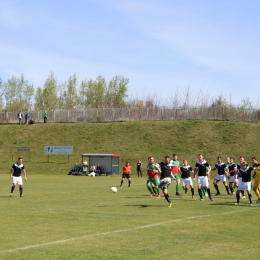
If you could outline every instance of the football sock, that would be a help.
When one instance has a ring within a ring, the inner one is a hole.
[[[211,197],[211,193],[209,188],[208,187],[207,192],[210,199]]]
[[[171,203],[171,202],[170,198],[168,194],[166,194],[164,195],[166,200],[170,203]]]
[[[200,197],[201,200],[202,198],[202,189],[198,189],[198,193]]]
[[[257,188],[255,192],[255,194],[256,194],[259,199],[260,197],[260,192],[258,188]]]
[[[194,188],[191,188],[191,192],[194,197]]]
[[[227,193],[230,194],[229,189],[229,187],[227,186],[225,186]]]
[[[242,196],[246,196],[244,194],[244,190],[241,190],[241,191]]]
[[[180,189],[180,185],[176,184],[176,193],[179,193]]]
[[[123,180],[121,180],[120,186],[122,186],[123,182]]]
[[[215,190],[216,188],[217,193],[221,193],[219,191],[218,185],[216,184],[214,184]]]
[[[232,185],[230,188],[231,193],[235,192],[234,191],[234,187]]]
[[[160,195],[160,190],[158,186],[155,186],[156,190],[157,190],[157,194]]]
[[[128,184],[129,187],[131,183],[131,182],[129,179]]]
[[[153,190],[151,186],[147,186],[147,188],[151,194],[154,194]]]
[[[240,195],[238,194],[236,194],[237,203],[239,203],[240,197]]]
[[[12,194],[15,188],[15,186],[12,186],[11,188],[11,192]]]
[[[19,188],[20,193],[20,197],[21,196],[23,192],[23,188]]]
[[[206,194],[206,190],[203,186],[201,189],[204,195]]]
[[[155,195],[156,193],[157,195],[157,188],[153,186],[152,185],[152,189]]]
[[[250,204],[252,204],[252,195],[250,194],[248,194],[248,199],[249,197]]]

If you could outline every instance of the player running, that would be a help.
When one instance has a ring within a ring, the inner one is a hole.
[[[235,163],[234,162],[234,158],[232,157],[230,157],[230,162],[228,166],[229,185],[229,188],[231,192],[230,195],[235,195],[235,187],[238,187],[237,171],[237,167]]]
[[[194,195],[194,191],[193,182],[191,178],[191,172],[193,173],[192,167],[189,164],[188,166],[188,162],[185,158],[183,161],[183,165],[180,168],[181,175],[182,181],[183,191],[184,189],[186,194],[188,190],[187,185],[189,185],[191,189],[192,197],[192,199],[195,199]],[[195,177],[194,180],[195,182]]]
[[[255,171],[254,175],[255,181],[254,180],[253,190],[255,193],[257,197],[258,198],[257,203],[260,204],[260,162],[259,164],[256,158],[257,157],[252,157],[253,168],[254,167],[255,167]]]
[[[178,157],[176,153],[173,154],[173,158],[170,162],[172,165],[172,173],[175,179],[176,185],[176,194],[174,194],[178,196],[180,195],[179,190],[180,192],[180,178],[179,174],[180,168],[180,162],[178,161]]]
[[[238,189],[236,193],[236,197],[237,201],[234,205],[236,206],[239,205],[240,197],[240,192],[245,190],[247,191],[250,204],[250,206],[253,206],[252,202],[251,187],[251,171],[255,170],[257,168],[250,167],[245,163],[247,162],[242,162],[240,165],[239,172],[240,173],[238,173],[241,178],[241,182],[240,180],[239,183]]]
[[[202,154],[199,154],[198,156],[198,160],[196,163],[194,171],[194,176],[198,175],[198,192],[200,197],[200,201],[203,201],[201,188],[204,187],[207,189],[208,196],[211,201],[213,201],[213,199],[210,192],[209,186],[210,172],[211,168],[208,162],[205,160],[204,159]]]
[[[238,186],[242,179],[240,174],[239,173],[240,168],[242,163],[245,162],[248,167],[248,165],[245,161],[245,160],[243,156],[240,156],[239,163],[237,163],[237,172],[238,182]],[[244,190],[241,190],[242,198],[243,199],[245,199],[246,198],[244,194]]]
[[[229,188],[226,181],[226,176],[228,168],[227,168],[225,163],[222,162],[222,158],[219,156],[218,158],[217,156],[217,161],[214,168],[211,170],[213,171],[217,169],[218,171],[218,173],[215,178],[213,182],[213,184],[216,190],[217,191],[216,196],[220,195],[219,189],[217,183],[220,181],[222,181],[224,185],[228,195],[229,195]]]
[[[157,198],[160,198],[160,194],[159,183],[158,173],[160,173],[160,166],[154,161],[154,157],[149,157],[148,160],[149,162],[147,166],[147,171],[148,177],[146,185],[150,193],[150,197],[154,196],[153,195],[157,196]]]
[[[160,182],[159,186],[162,190],[165,198],[169,203],[168,207],[172,207],[172,203],[168,194],[168,188],[171,183],[172,179],[176,179],[175,178],[172,174],[171,169],[172,171],[172,166],[171,161],[169,156],[165,156],[165,158],[164,162],[161,162],[160,165],[161,171],[160,178]]]

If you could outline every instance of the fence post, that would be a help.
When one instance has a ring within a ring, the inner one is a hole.
[[[9,120],[9,116],[7,111],[6,113],[6,120],[7,124]]]

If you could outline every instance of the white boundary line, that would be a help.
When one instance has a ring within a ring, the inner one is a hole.
[[[240,213],[238,212],[249,211],[244,209],[245,210],[238,210],[221,214],[205,215],[195,216],[178,219],[175,219],[159,223],[156,223],[148,225],[141,226],[133,228],[124,229],[107,232],[94,234],[78,237],[71,238],[67,239],[59,240],[51,242],[33,245],[6,250],[2,251],[0,251],[0,254],[9,253],[13,253],[13,252],[42,247],[58,244],[65,243],[76,240],[89,238],[98,236],[102,236],[119,233],[123,232],[134,231],[140,229],[142,229],[149,228],[166,224],[174,222],[178,222],[193,219],[203,218],[208,217],[217,216],[221,216]]]

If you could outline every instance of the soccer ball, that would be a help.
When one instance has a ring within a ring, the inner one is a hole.
[[[110,190],[111,191],[115,193],[117,192],[117,188],[115,187],[111,187]]]

